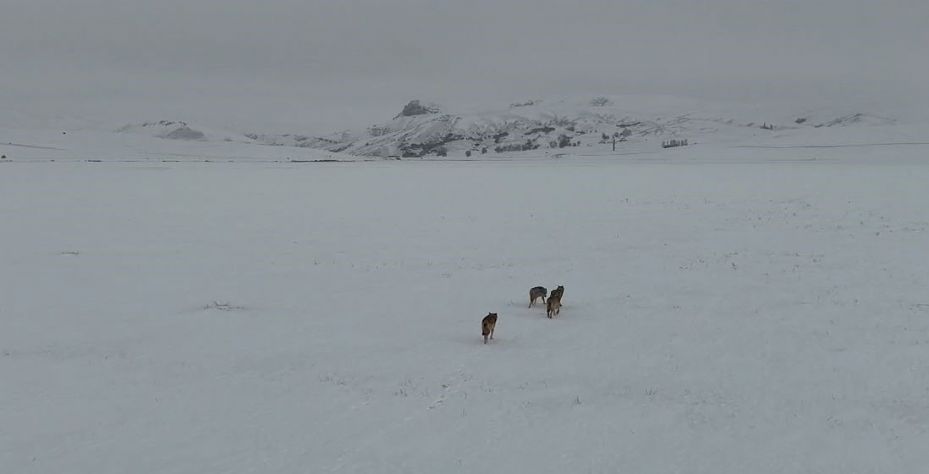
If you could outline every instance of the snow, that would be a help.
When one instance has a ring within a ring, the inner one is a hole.
[[[183,122],[169,122],[168,127],[158,123],[131,125],[111,129],[89,128],[70,129],[32,128],[0,128],[0,155],[7,156],[6,160],[20,162],[67,161],[150,162],[177,161],[187,162],[200,161],[257,161],[271,162],[335,160],[340,161],[357,161],[357,157],[315,149],[264,145],[252,143],[245,135],[202,127],[190,128]],[[189,139],[198,133],[205,133],[204,139]]]
[[[0,465],[10,473],[402,472],[869,473],[921,473],[929,461],[929,266],[928,145],[897,145],[887,131],[856,147],[795,147],[844,141],[788,133],[761,148],[690,146],[635,155],[538,157],[509,161],[448,162],[286,163],[286,154],[322,151],[83,134],[62,136],[23,132],[19,142],[59,147],[70,161],[47,162],[46,150],[17,147],[18,156],[0,167]],[[527,308],[529,287],[565,285],[562,314],[550,321],[541,307]],[[483,345],[479,320],[490,311],[500,313],[494,342]],[[231,158],[234,162],[162,162],[179,152]],[[120,162],[126,149],[147,150],[141,162]],[[91,164],[77,150],[112,160]]]

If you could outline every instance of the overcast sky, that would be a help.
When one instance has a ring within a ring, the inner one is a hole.
[[[408,99],[421,98],[451,105],[505,103],[524,98],[588,94],[658,93],[750,101],[763,100],[850,103],[915,114],[929,107],[929,0],[794,0],[773,1],[697,0],[526,1],[504,0],[0,0],[0,108],[33,115],[81,115],[115,123],[160,119],[209,120],[215,124],[278,131],[326,131],[389,119]]]

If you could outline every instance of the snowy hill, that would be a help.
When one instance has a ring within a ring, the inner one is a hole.
[[[412,157],[462,155],[470,156],[581,147],[612,151],[615,141],[619,147],[640,146],[645,142],[659,143],[666,139],[689,139],[691,143],[723,142],[728,143],[753,141],[755,137],[780,131],[826,127],[892,125],[895,120],[859,112],[807,112],[774,111],[736,104],[723,104],[661,96],[599,96],[579,99],[535,100],[513,103],[504,108],[469,112],[453,112],[432,104],[422,104],[416,100],[409,102],[398,115],[387,121],[358,130],[351,130],[323,136],[248,134],[249,138],[259,143],[323,149],[362,156],[393,157]]]
[[[318,149],[269,146],[257,143],[240,134],[191,125],[184,122],[162,121],[135,124],[107,130],[83,129],[74,130],[19,128],[0,128],[0,156],[3,161],[222,161],[354,161],[359,158]]]
[[[134,122],[117,127],[74,118],[22,128],[0,127],[0,153],[11,159],[139,160],[143,159],[299,161],[420,158],[483,159],[543,158],[570,155],[604,156],[655,152],[670,143],[704,146],[835,146],[922,142],[929,141],[926,124],[902,124],[892,118],[838,108],[801,111],[786,105],[725,103],[666,96],[597,96],[568,99],[531,99],[492,108],[453,110],[431,103],[410,100],[393,118],[367,127],[328,134],[245,132],[213,125],[174,120]]]
[[[186,122],[180,121],[163,121],[156,122],[149,122],[138,124],[129,124],[117,130],[117,132],[124,133],[137,133],[144,134],[161,138],[183,140],[206,140],[206,134],[199,130],[192,129]]]

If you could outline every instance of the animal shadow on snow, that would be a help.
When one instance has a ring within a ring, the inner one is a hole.
[[[202,314],[213,313],[245,313],[250,311],[254,308],[236,304],[223,300],[215,300],[206,304],[193,307],[180,311],[180,314],[187,314],[198,313]]]
[[[531,309],[527,307],[525,302],[519,302],[511,300],[512,301],[507,302],[506,307],[521,308],[522,311],[513,311],[512,313],[508,313],[510,317],[514,316],[525,317],[534,317],[538,313],[545,317],[546,309],[546,305],[539,304],[538,306],[534,305]],[[583,308],[583,305],[563,304],[561,306],[561,310]]]
[[[515,336],[498,336],[495,332],[494,339],[489,341],[486,345],[483,342],[483,337],[479,331],[472,331],[475,335],[463,334],[459,333],[446,335],[443,339],[447,342],[457,345],[466,346],[475,346],[477,345],[492,348],[495,346],[503,346],[512,347],[514,343],[518,343],[519,338]]]
[[[508,313],[509,316],[528,317],[536,315],[540,311],[544,316],[546,308],[545,304],[538,303],[531,308],[527,308],[527,305],[525,301],[516,301],[510,300],[504,305],[508,308],[515,308],[512,312]],[[562,308],[567,308],[572,307],[569,305],[562,305]]]
[[[213,302],[202,307],[202,310],[209,311],[211,310],[227,312],[236,312],[245,311],[248,309],[244,306],[236,305],[226,301],[213,301]]]

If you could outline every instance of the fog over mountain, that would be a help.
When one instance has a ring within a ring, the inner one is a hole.
[[[0,111],[0,124],[63,118],[108,126],[142,120],[190,120],[243,129],[320,133],[367,125],[391,116],[410,99],[430,100],[457,108],[495,106],[529,98],[589,94],[667,94],[714,100],[851,105],[866,112],[922,119],[929,104],[929,64],[922,51],[929,42],[929,2],[912,0],[878,2],[857,0],[779,1],[584,1],[580,2],[492,0],[461,2],[413,0],[274,1],[216,0],[0,0]]]

